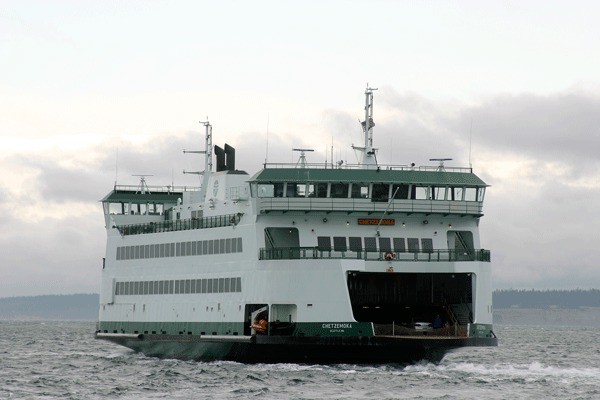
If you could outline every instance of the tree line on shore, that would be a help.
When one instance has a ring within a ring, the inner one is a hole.
[[[556,290],[516,289],[502,289],[493,292],[493,304],[495,309],[516,307],[525,308],[569,308],[592,307],[600,307],[600,289],[594,289]]]

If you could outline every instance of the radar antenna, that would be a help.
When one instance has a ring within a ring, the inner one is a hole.
[[[431,161],[438,161],[439,163],[439,165],[437,171],[445,171],[444,162],[446,161],[450,161],[453,159],[451,158],[432,158],[428,160]]]
[[[141,177],[140,178],[140,183],[136,192],[136,193],[147,194],[151,194],[151,193],[146,182],[145,177],[155,176],[154,175],[148,174],[135,174],[131,176]]]
[[[307,165],[305,152],[314,152],[314,149],[293,148],[292,151],[296,151],[300,152],[300,156],[296,166],[297,167],[300,165],[301,168],[306,168]]]

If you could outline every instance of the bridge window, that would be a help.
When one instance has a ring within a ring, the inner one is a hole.
[[[286,192],[286,197],[305,197],[306,195],[306,186],[308,186],[304,183],[287,183]]]
[[[314,184],[308,184],[307,187],[307,196],[310,197],[326,198],[327,196],[327,188],[328,184],[326,183],[318,183]]]
[[[328,183],[318,183],[316,184],[315,185],[316,193],[316,197],[321,198],[326,198],[327,196]]]
[[[389,197],[389,193],[390,185],[388,184],[373,184],[372,191],[372,195],[371,197],[373,202],[387,202]]]
[[[465,188],[465,196],[464,200],[467,201],[477,201],[477,188]]]
[[[432,187],[432,200],[445,200],[446,192],[446,187]]]
[[[348,193],[349,185],[344,183],[332,183],[331,186],[331,193],[330,197],[333,198],[348,198]]]
[[[104,203],[105,213],[112,214],[122,215],[126,213],[125,210],[126,212],[125,204],[121,202],[119,203]]]
[[[351,193],[351,197],[354,198],[368,198],[369,196],[369,186],[368,184],[360,183],[353,183],[352,186]]]
[[[274,185],[272,184],[258,184],[257,196],[260,198],[263,197],[275,197],[274,194]]]
[[[423,200],[430,199],[429,190],[430,192],[430,187],[426,186],[418,186],[414,185],[412,188],[412,194],[411,198],[414,199],[419,200]]]
[[[284,188],[283,183],[270,183],[266,184],[258,184],[257,193],[258,197],[283,197],[283,190]]]
[[[448,200],[458,201],[462,201],[463,200],[463,196],[464,190],[462,187],[450,187],[449,190],[449,196]]]
[[[409,197],[409,185],[405,184],[395,184],[393,185],[392,186],[392,194],[395,200],[396,199],[408,199]]]

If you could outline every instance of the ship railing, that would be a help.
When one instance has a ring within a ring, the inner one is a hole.
[[[409,262],[443,262],[466,261],[475,261],[490,262],[491,255],[489,250],[482,249],[472,250],[468,252],[461,250],[444,250],[440,249],[396,252],[364,249],[358,250],[343,250],[324,249],[317,247],[280,247],[276,248],[260,248],[259,260],[281,260],[304,259],[356,259],[368,261]]]
[[[116,227],[119,231],[121,235],[133,235],[157,233],[189,230],[213,228],[224,227],[236,225],[240,222],[242,213],[230,214],[204,217],[202,218],[194,218],[169,221],[154,222],[139,224],[121,225]]]
[[[466,326],[455,324],[451,324],[440,328],[423,330],[421,329],[416,329],[409,324],[405,324],[393,322],[389,323],[381,323],[373,324],[374,332],[376,336],[421,336],[444,337],[468,337],[468,331]]]
[[[367,166],[360,164],[350,164],[332,165],[329,163],[322,163],[308,163],[301,165],[294,163],[263,163],[263,167],[266,169],[271,169],[275,168],[279,169],[290,168],[329,169],[365,169]],[[370,169],[405,171],[440,171],[440,166],[424,166],[398,165],[390,164],[388,165],[382,164],[380,165],[367,167]],[[448,167],[444,166],[442,171],[451,172],[472,173],[472,168],[468,167]]]
[[[421,200],[394,200],[390,203],[373,201],[369,199],[353,198],[339,198],[285,197],[264,197],[259,199],[259,208],[261,212],[282,211],[311,211],[342,212],[393,213],[429,213],[472,215],[482,215],[483,203],[478,201]]]
[[[169,185],[165,186],[144,186],[144,192],[153,193],[176,193],[193,191],[197,191],[200,189],[195,186],[172,186]],[[141,190],[139,183],[138,185],[115,185],[113,189],[119,191],[134,192],[140,192]]]

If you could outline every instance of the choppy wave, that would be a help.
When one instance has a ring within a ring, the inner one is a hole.
[[[438,364],[420,363],[413,365],[369,365],[243,364],[232,362],[199,362],[161,359],[144,356],[105,341],[92,339],[93,323],[67,322],[28,323],[24,322],[0,322],[0,399],[136,399],[173,398],[231,399],[250,398],[273,399],[435,399],[576,398],[600,398],[600,334],[593,330],[558,328],[553,330],[524,327],[499,327],[500,346],[496,348],[467,348],[450,354]]]
[[[474,375],[505,376],[537,376],[560,377],[572,377],[593,378],[600,379],[600,368],[582,368],[568,367],[566,368],[542,364],[542,363],[535,361],[529,364],[492,364],[492,365],[468,363],[460,363],[442,364],[438,365],[432,364],[408,366],[404,369],[404,373],[412,372],[417,373],[429,373],[427,374],[460,372]]]

